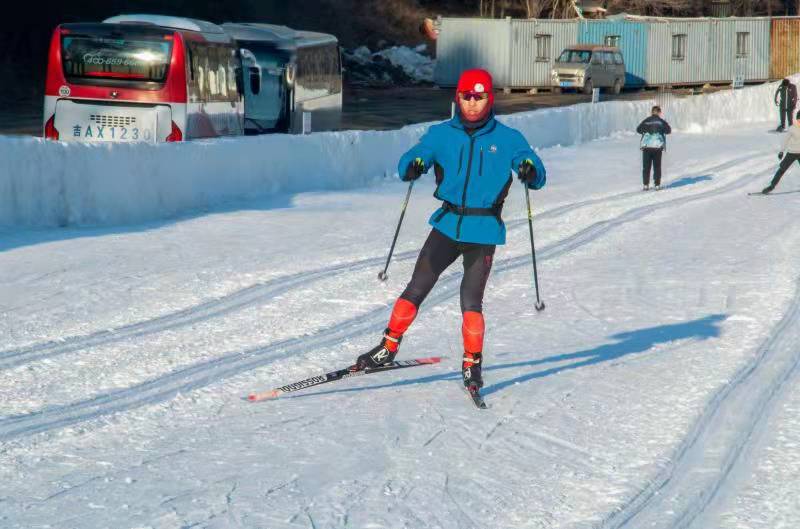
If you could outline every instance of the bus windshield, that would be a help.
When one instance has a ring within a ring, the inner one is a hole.
[[[239,44],[243,47],[251,51],[256,57],[259,65],[271,75],[279,75],[283,68],[291,61],[290,53],[271,44],[258,41],[241,41],[240,39]]]
[[[565,63],[588,63],[590,59],[591,55],[591,51],[581,50],[564,50],[556,62]]]
[[[118,32],[108,36],[81,34],[67,34],[62,36],[62,60],[65,75],[72,81],[109,79],[114,80],[163,83],[166,79],[172,51],[172,41],[168,36],[152,37],[140,35],[132,35],[130,39]]]

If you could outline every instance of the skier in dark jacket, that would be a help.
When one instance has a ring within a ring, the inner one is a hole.
[[[671,133],[671,127],[663,118],[662,112],[660,106],[653,106],[651,110],[651,116],[642,121],[637,128],[636,132],[642,135],[640,145],[643,155],[643,170],[642,174],[643,182],[643,189],[648,191],[650,180],[650,171],[652,165],[654,178],[655,190],[661,190],[661,161],[663,152],[666,148],[666,135]]]
[[[502,204],[513,182],[512,170],[530,189],[540,189],[546,182],[545,168],[522,134],[496,121],[492,107],[494,98],[490,73],[483,70],[468,70],[463,72],[457,86],[456,96],[458,114],[450,120],[430,127],[417,144],[401,157],[397,170],[403,181],[415,180],[431,168],[435,168],[437,186],[433,196],[442,201],[442,206],[434,212],[429,221],[433,228],[421,250],[411,280],[395,304],[387,327],[379,345],[357,358],[353,370],[375,367],[394,361],[403,335],[416,317],[418,309],[442,273],[459,257],[463,257],[464,274],[461,285],[462,332],[464,349],[462,372],[465,387],[471,390],[482,387],[481,368],[485,325],[482,310],[482,302],[496,247],[505,243],[505,226],[501,217]]]
[[[776,92],[774,98],[775,104],[779,106],[780,118],[780,124],[776,131],[781,132],[785,130],[787,122],[789,127],[791,127],[797,101],[797,87],[787,79],[783,79]]]

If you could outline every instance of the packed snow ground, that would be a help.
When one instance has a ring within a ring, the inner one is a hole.
[[[485,302],[487,411],[477,411],[460,388],[459,264],[443,275],[402,345],[401,358],[446,354],[443,364],[352,379],[253,405],[241,397],[344,365],[378,340],[393,301],[408,280],[435,204],[430,176],[416,184],[386,284],[377,282],[407,185],[390,181],[356,189],[273,194],[202,214],[116,227],[7,228],[0,238],[0,527],[307,528],[757,528],[798,527],[800,511],[796,498],[800,435],[797,418],[800,324],[800,232],[796,228],[800,183],[794,167],[771,197],[745,195],[764,186],[777,165],[776,150],[784,136],[766,133],[775,124],[758,122],[701,131],[688,125],[670,138],[662,192],[640,192],[638,137],[630,134],[540,151],[549,171],[548,187],[532,194],[544,313],[535,312],[523,191],[515,184],[505,208],[509,243],[498,251]]]

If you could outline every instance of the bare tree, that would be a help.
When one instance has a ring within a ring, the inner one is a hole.
[[[692,0],[609,0],[606,7],[613,12],[627,12],[641,15],[662,16],[671,16],[690,15],[693,10],[695,2]]]
[[[740,16],[759,16],[766,15],[771,16],[774,14],[780,14],[785,3],[781,0],[732,0],[733,14]]]
[[[574,18],[577,14],[574,0],[479,0],[479,14],[486,17],[523,16],[527,18]],[[713,14],[710,0],[605,0],[605,7],[612,13],[628,13],[646,16],[667,16],[678,17],[707,16]],[[800,14],[800,0],[730,0],[730,15],[739,16],[767,16],[787,14],[796,8]]]
[[[518,4],[525,10],[526,16],[528,18],[539,18],[545,10],[547,8],[548,4],[552,4],[552,0],[518,0]]]

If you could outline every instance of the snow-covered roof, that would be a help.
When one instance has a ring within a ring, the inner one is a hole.
[[[212,33],[221,34],[226,32],[219,25],[203,20],[181,17],[177,17],[162,15],[136,14],[112,16],[102,22],[108,23],[142,23],[171,28],[185,30],[207,33]]]
[[[335,44],[339,41],[334,36],[329,34],[306,31],[300,31],[281,25],[257,23],[228,23],[222,24],[222,28],[235,39],[240,40],[262,41],[274,43],[286,47],[301,47],[310,45]]]
[[[671,17],[649,16],[624,13],[609,15],[604,18],[607,20],[624,20],[646,22],[679,22],[702,21],[750,20],[768,20],[771,18],[766,16],[758,17],[757,16],[751,17]],[[780,17],[771,17],[775,19]],[[797,17],[788,17],[791,18],[799,18]]]
[[[257,24],[247,23],[235,23],[227,22],[222,24],[223,29],[235,39],[244,40],[267,40],[277,42],[288,41],[293,41],[296,37],[296,31],[286,26],[280,25]]]

